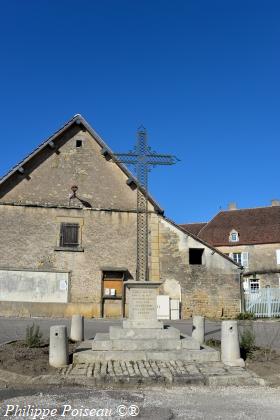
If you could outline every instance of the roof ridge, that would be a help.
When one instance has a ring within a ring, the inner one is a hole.
[[[67,121],[63,126],[54,132],[54,133],[41,143],[30,153],[24,158],[16,165],[11,168],[4,176],[0,178],[0,186],[11,176],[23,165],[31,159],[45,147],[49,143],[62,133],[74,123],[77,122],[82,123],[84,126],[95,140],[101,147],[106,149],[110,154],[114,156],[114,152],[110,148],[97,132],[95,131],[81,114],[75,114],[72,118]],[[113,160],[121,170],[125,173],[127,177],[132,179],[137,185],[139,185],[137,180],[134,175],[130,172],[128,168],[117,160]],[[150,201],[157,209],[161,213],[165,212],[147,190],[147,196]],[[143,189],[140,185],[140,187],[143,192]]]
[[[198,224],[204,224],[209,222],[191,222],[189,223],[181,223],[178,225],[183,225]]]
[[[253,210],[262,209],[266,209],[271,208],[280,207],[280,205],[267,205],[269,206],[265,206],[253,207],[243,208],[231,210],[222,210],[218,213],[216,214],[223,213],[235,213],[241,211]]]
[[[16,169],[22,165],[32,157],[36,153],[40,151],[47,143],[51,141],[51,139],[57,135],[62,131],[69,125],[74,122],[74,120],[80,118],[85,119],[80,115],[82,114],[75,114],[74,116],[65,123],[57,130],[50,136],[47,139],[42,142],[27,155],[22,159],[7,172],[1,177],[0,178],[0,184],[8,178],[12,173],[16,171]]]

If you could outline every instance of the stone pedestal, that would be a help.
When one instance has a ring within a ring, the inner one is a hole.
[[[97,333],[93,341],[84,344],[78,349],[73,358],[75,363],[89,363],[97,361],[111,360],[142,361],[158,360],[163,361],[175,360],[200,361],[220,361],[220,353],[205,346],[201,347],[198,341],[191,337],[182,335],[178,329],[171,327],[164,327],[163,323],[157,320],[157,299],[158,289],[161,283],[131,281],[126,283],[129,306],[129,314],[128,319],[123,321],[123,327],[114,326],[110,326],[109,334]]]
[[[68,365],[68,346],[67,331],[67,327],[63,325],[58,325],[50,327],[50,334],[49,357],[49,364],[54,367],[58,368]]]
[[[128,292],[129,296],[129,313],[128,320],[123,321],[123,328],[163,328],[163,324],[157,320],[157,299],[158,289],[161,284],[162,283],[146,282],[131,281],[126,283],[126,288]]]
[[[230,366],[245,367],[245,362],[240,356],[240,352],[239,339],[238,334],[237,321],[233,320],[229,320],[227,321],[222,321],[221,336],[221,358],[223,363]]]
[[[202,316],[197,315],[196,317],[194,314],[193,318],[192,337],[196,340],[202,345],[204,343],[205,337],[205,318]]]
[[[70,339],[75,342],[83,341],[84,339],[84,317],[80,315],[73,315],[72,318],[71,322]]]

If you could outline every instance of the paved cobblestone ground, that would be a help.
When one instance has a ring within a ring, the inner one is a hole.
[[[136,384],[153,384],[157,383],[168,384],[191,384],[210,385],[214,384],[225,385],[252,385],[263,384],[263,382],[251,372],[239,367],[229,367],[220,362],[202,363],[193,363],[178,360],[169,362],[155,361],[141,361],[133,362],[115,361],[75,364],[59,370],[60,374],[75,383],[75,380],[81,383],[83,378],[91,379],[94,384],[119,384],[123,383]]]

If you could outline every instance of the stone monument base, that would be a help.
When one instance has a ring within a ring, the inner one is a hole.
[[[162,323],[160,328],[127,328],[111,326],[108,334],[101,333],[97,333],[94,339],[81,343],[74,354],[73,359],[73,363],[90,363],[98,361],[107,361],[111,360],[128,361],[157,361],[155,360],[163,361],[178,360],[202,362],[215,361],[220,361],[220,353],[212,348],[205,346],[200,346],[198,342],[191,337],[185,335],[181,335],[178,329],[171,327],[164,328]]]
[[[126,287],[129,292],[129,318],[123,321],[123,327],[110,326],[108,334],[100,333],[96,334],[94,340],[82,343],[73,356],[74,363],[91,363],[97,361],[108,361],[112,360],[127,361],[154,361],[159,360],[163,361],[178,360],[203,362],[220,360],[220,353],[206,346],[200,346],[199,342],[193,338],[186,335],[181,335],[178,329],[171,327],[164,328],[163,323],[157,320],[157,306],[156,302],[158,290],[161,283],[151,282],[139,282],[131,281],[126,283]]]

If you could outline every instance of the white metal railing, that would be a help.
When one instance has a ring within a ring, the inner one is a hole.
[[[280,288],[264,288],[258,290],[254,292],[247,292],[249,291],[244,292],[245,298],[245,310],[248,312],[254,313],[256,317],[276,317],[280,316]]]

